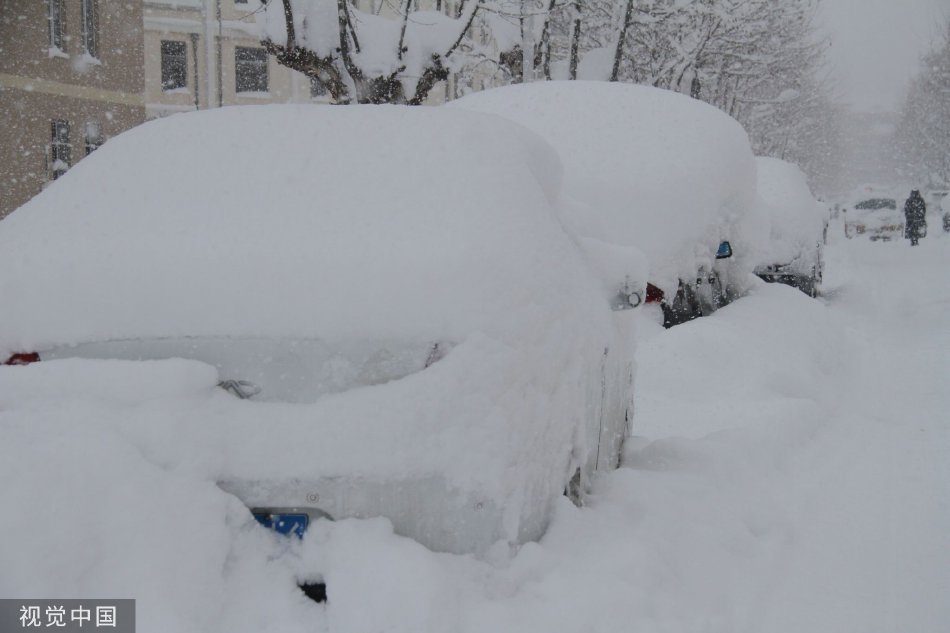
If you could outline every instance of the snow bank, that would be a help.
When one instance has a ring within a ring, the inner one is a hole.
[[[793,264],[807,254],[801,272],[810,275],[811,264],[817,261],[816,251],[823,240],[824,227],[828,217],[827,209],[814,198],[808,185],[806,175],[795,165],[775,158],[757,157],[758,192],[762,201],[761,209],[770,224],[770,243],[758,261],[763,264]]]
[[[736,230],[751,210],[755,195],[755,164],[747,136],[739,124],[720,111],[704,103],[673,92],[648,87],[606,82],[558,81],[517,85],[471,94],[448,106],[496,114],[520,123],[548,140],[558,151],[565,168],[565,192],[584,204],[568,208],[567,222],[580,234],[618,245],[635,247],[647,255],[650,263],[650,281],[674,293],[678,278],[691,279],[701,264],[710,267],[721,239],[731,239],[737,258],[752,249],[757,236]]]
[[[758,281],[742,302],[722,308],[708,324],[705,319],[672,329],[666,336],[651,336],[647,325],[637,350],[644,370],[638,372],[637,435],[654,438],[670,436],[696,438],[721,430],[766,425],[796,424],[798,420],[813,420],[836,404],[839,381],[836,377],[848,369],[846,358],[853,351],[837,323],[829,323],[828,308],[790,287]]]

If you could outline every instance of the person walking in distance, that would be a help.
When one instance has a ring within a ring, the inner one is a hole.
[[[920,238],[923,234],[925,223],[926,206],[925,202],[920,194],[919,190],[913,189],[910,194],[904,205],[905,225],[905,235],[911,242],[912,247],[918,245]]]

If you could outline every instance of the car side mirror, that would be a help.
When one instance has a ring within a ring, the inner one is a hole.
[[[226,379],[219,382],[217,386],[241,399],[248,399],[261,393],[261,387],[249,381],[243,380]]]
[[[732,248],[730,242],[726,241],[722,241],[719,246],[716,255],[716,259],[723,259],[732,257],[733,253]]]
[[[615,311],[629,310],[637,307],[641,305],[643,301],[643,293],[634,289],[630,283],[628,278],[621,286],[611,302],[611,309]]]

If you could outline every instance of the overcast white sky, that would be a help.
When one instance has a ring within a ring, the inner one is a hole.
[[[841,99],[860,111],[891,111],[899,109],[906,93],[907,82],[916,71],[919,55],[927,49],[940,30],[938,25],[950,14],[950,0],[822,0],[822,19],[832,41],[829,57],[834,69]]]

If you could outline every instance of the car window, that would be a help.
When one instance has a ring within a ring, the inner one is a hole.
[[[896,202],[894,199],[886,198],[872,198],[860,202],[855,205],[855,209],[864,209],[868,210],[887,209],[896,210]]]

